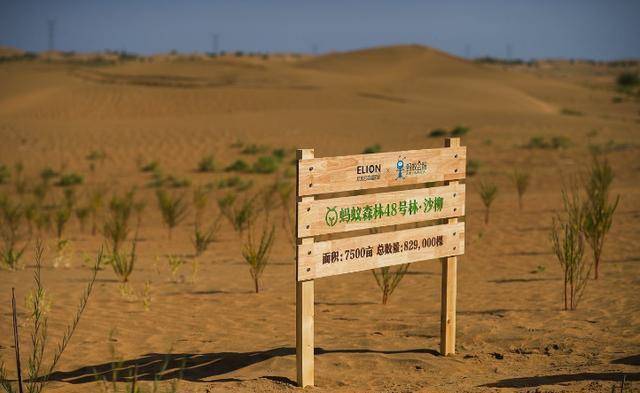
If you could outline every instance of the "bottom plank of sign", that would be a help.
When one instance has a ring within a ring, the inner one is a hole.
[[[395,265],[415,262],[430,259],[464,254],[464,222],[450,224],[438,225],[370,235],[298,245],[298,254],[297,279],[301,281]]]

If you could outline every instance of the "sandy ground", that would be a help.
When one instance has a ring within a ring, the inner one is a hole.
[[[52,378],[51,392],[100,392],[95,372],[117,381],[120,390],[136,365],[140,380],[161,379],[163,389],[178,377],[180,392],[295,391],[295,290],[293,252],[280,226],[261,292],[255,295],[238,236],[225,221],[216,242],[199,258],[197,275],[192,276],[193,257],[180,272],[178,282],[172,282],[165,255],[191,255],[192,215],[167,238],[147,175],[138,169],[138,163],[157,160],[165,172],[202,184],[230,176],[225,173],[201,174],[194,171],[200,158],[211,153],[222,167],[237,159],[256,160],[229,146],[238,141],[288,149],[290,162],[295,148],[315,148],[316,157],[357,153],[378,142],[385,151],[442,146],[442,140],[426,137],[430,130],[464,124],[472,129],[463,139],[469,158],[480,162],[480,173],[468,179],[466,255],[459,260],[457,354],[447,357],[439,356],[440,265],[437,260],[414,263],[386,307],[380,304],[380,292],[370,271],[327,278],[316,281],[316,388],[318,392],[610,391],[625,376],[640,391],[640,162],[640,105],[636,99],[613,103],[615,69],[564,64],[528,69],[495,67],[471,63],[431,49],[409,46],[378,49],[305,59],[280,58],[162,59],[103,66],[37,61],[0,63],[0,163],[10,166],[21,160],[31,186],[45,166],[84,174],[86,183],[76,189],[79,196],[100,185],[112,193],[138,185],[138,198],[148,201],[140,232],[139,259],[129,285],[137,295],[123,296],[110,266],[100,272],[93,295],[77,331]],[[559,208],[561,183],[586,168],[589,144],[605,144],[612,139],[616,148],[607,155],[616,173],[613,192],[622,196],[605,249],[600,280],[590,281],[577,311],[562,311],[562,273],[550,248],[549,231],[554,211]],[[50,314],[51,345],[61,335],[90,271],[82,262],[83,255],[95,255],[104,237],[83,232],[74,218],[65,234],[73,242],[74,256],[69,267],[53,267],[55,235],[47,232],[43,279],[53,302]],[[29,250],[22,271],[0,273],[0,354],[13,371],[10,302],[10,288],[16,286],[23,336],[23,352],[28,352],[28,317],[23,301],[32,285],[33,259]],[[489,225],[483,224],[483,208],[475,187],[480,179],[492,180],[500,187]],[[516,166],[532,173],[532,185],[519,212],[515,189],[508,176]],[[570,138],[571,146],[562,150],[521,148],[533,136]],[[256,184],[245,193],[252,194],[274,179],[272,175],[242,175]],[[86,155],[102,148],[108,156],[90,172]],[[145,311],[140,296],[148,280],[152,305]],[[0,187],[0,192],[14,194],[12,182]],[[217,212],[212,204],[205,215],[209,223]]]

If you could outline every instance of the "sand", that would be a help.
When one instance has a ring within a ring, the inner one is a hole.
[[[610,391],[624,377],[640,390],[640,163],[640,115],[638,101],[628,97],[618,104],[613,81],[619,69],[598,65],[546,62],[535,68],[481,65],[425,47],[397,46],[315,57],[160,57],[96,67],[82,62],[38,60],[0,63],[0,163],[10,166],[21,160],[32,186],[45,166],[83,174],[86,183],[76,189],[81,199],[88,190],[103,185],[110,194],[138,186],[138,197],[148,202],[140,231],[139,258],[129,286],[139,295],[123,296],[111,267],[101,271],[86,312],[52,379],[51,392],[100,392],[95,373],[119,381],[120,390],[136,365],[140,380],[150,381],[160,371],[163,389],[179,377],[179,392],[275,392],[295,390],[295,290],[293,252],[280,226],[261,292],[255,295],[248,269],[241,256],[241,242],[229,223],[224,221],[217,240],[198,260],[199,270],[192,283],[192,214],[167,238],[149,181],[151,176],[138,170],[139,163],[157,160],[166,173],[189,178],[195,186],[230,176],[223,172],[204,174],[194,172],[200,158],[212,153],[221,167],[236,159],[255,160],[229,145],[237,141],[288,149],[288,163],[295,148],[315,148],[316,157],[357,153],[378,142],[384,151],[440,147],[443,139],[426,137],[431,129],[466,125],[472,130],[461,139],[469,158],[481,163],[479,173],[468,179],[466,255],[459,259],[457,354],[439,357],[440,264],[436,261],[415,262],[385,307],[370,271],[327,278],[316,281],[316,385],[314,392]],[[612,192],[622,196],[604,252],[600,279],[590,282],[576,311],[562,311],[562,274],[550,247],[549,231],[554,213],[560,206],[561,184],[588,166],[588,144],[605,144],[612,139],[616,147],[607,156],[616,174]],[[63,332],[90,271],[82,255],[95,255],[104,237],[83,232],[74,218],[65,233],[75,250],[69,267],[53,267],[56,234],[47,232],[43,278],[52,302],[49,327],[52,344]],[[25,354],[28,350],[28,318],[24,301],[33,282],[33,240],[19,272],[0,271],[0,352],[13,376],[10,288],[16,286]],[[494,181],[500,189],[487,226],[483,223],[484,211],[475,186],[483,179]],[[515,167],[529,169],[533,179],[522,210],[518,212],[517,195],[509,176]],[[521,148],[534,136],[570,138],[571,146],[562,150]],[[166,261],[166,254],[185,255],[187,262],[173,283]],[[256,184],[245,193],[252,194],[274,178],[268,175],[242,175]],[[102,148],[108,157],[91,172],[86,155]],[[140,296],[149,281],[151,305],[146,311]],[[217,213],[213,203],[204,216],[209,223]],[[11,183],[0,186],[0,192],[15,194]],[[114,363],[121,372],[111,373]]]

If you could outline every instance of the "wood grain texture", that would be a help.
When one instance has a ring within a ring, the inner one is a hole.
[[[441,285],[441,332],[440,351],[442,355],[450,355],[455,353],[456,333],[456,309],[457,287],[457,256],[442,258],[441,263],[442,268]],[[458,147],[460,143],[460,138],[447,138],[445,141],[445,147]],[[448,218],[448,224],[453,225],[458,222],[458,218]],[[459,184],[456,180],[451,182],[445,183],[452,186]]]
[[[312,280],[308,281],[300,281],[296,278],[296,350],[297,382],[300,387],[310,386],[314,386],[314,283]],[[315,152],[311,149],[301,149],[297,151],[297,160],[313,158]],[[299,251],[301,245],[309,246],[314,243],[313,237],[307,237],[303,238],[298,232],[296,238],[299,239],[297,247]],[[301,197],[299,202],[313,202],[314,197]],[[296,211],[296,221],[300,216],[299,211]]]
[[[317,278],[355,272],[388,266],[414,262],[437,258],[459,255],[464,252],[464,223],[437,225],[399,231],[318,242],[311,244],[301,244],[298,248],[298,280],[309,280]],[[384,252],[382,256],[378,254],[379,246],[392,245],[399,242],[399,251]],[[372,250],[370,254],[365,252],[364,256],[354,256],[350,250],[367,250],[370,246]],[[327,262],[326,255],[337,251],[339,256],[331,262]],[[414,249],[407,249],[406,241],[417,241],[418,247]],[[434,240],[441,236],[441,244],[435,245]]]
[[[394,152],[308,159],[303,159],[298,162],[298,182],[299,196],[311,195],[386,187],[391,187],[441,181],[464,179],[466,169],[466,147],[413,150]],[[399,160],[403,161],[404,165],[401,178],[398,175],[397,165]],[[415,170],[416,163],[421,170]]]
[[[298,206],[298,235],[304,237],[358,230],[386,226],[420,222],[451,217],[463,216],[465,203],[465,187],[462,183],[449,186],[424,188],[338,198],[300,202]],[[346,209],[358,208],[361,216],[365,207],[372,209],[378,204],[383,208],[383,213],[388,205],[390,211],[395,209],[395,214],[376,216],[368,220],[352,221],[353,213],[341,218],[341,210]],[[412,213],[409,209],[411,201],[417,201],[418,212]],[[436,198],[442,198],[442,208],[439,209],[433,204]],[[404,210],[400,205],[400,201],[404,202]]]

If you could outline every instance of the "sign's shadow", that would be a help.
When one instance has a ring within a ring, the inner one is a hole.
[[[295,356],[296,351],[295,347],[280,347],[263,351],[247,352],[227,352],[196,354],[169,354],[153,353],[144,355],[138,358],[86,366],[70,371],[52,373],[48,380],[77,384],[89,383],[98,381],[119,382],[130,382],[135,379],[139,381],[160,381],[178,379],[194,382],[215,382],[240,381],[235,378],[214,378],[276,357]],[[439,356],[437,351],[428,349],[388,350],[354,349],[336,349],[326,350],[322,348],[315,348],[315,355],[321,355],[333,353],[362,353],[383,354],[424,353]],[[263,376],[265,378],[295,385],[294,381],[282,376]]]

